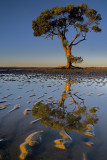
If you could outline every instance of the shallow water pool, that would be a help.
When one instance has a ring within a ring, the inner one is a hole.
[[[17,160],[22,159],[21,154],[20,145],[24,143],[26,138],[32,133],[42,131],[42,133],[40,136],[41,140],[33,146],[28,145],[28,149],[26,154],[24,158],[30,160],[76,160],[106,160],[107,137],[106,139],[107,127],[106,123],[107,121],[107,77],[92,77],[70,76],[59,76],[55,75],[51,76],[47,75],[32,73],[28,74],[0,74],[0,155],[3,160]]]

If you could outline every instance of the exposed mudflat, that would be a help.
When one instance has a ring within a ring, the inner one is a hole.
[[[49,75],[47,74],[54,75],[75,75],[86,76],[90,77],[91,76],[107,76],[107,67],[93,67],[81,68],[77,69],[79,68],[68,69],[52,68],[42,68],[30,67],[26,68],[28,67],[24,68],[25,67],[11,68],[13,67],[8,68],[4,67],[6,68],[0,68],[0,73],[6,73],[4,74],[11,73],[16,73],[20,74],[21,73],[26,73],[24,74],[32,72],[45,74]]]
[[[107,138],[106,140],[107,127],[107,68],[100,68],[70,69],[40,68],[1,68],[0,71],[0,158],[3,160],[17,160],[21,159],[30,160],[72,160],[81,160],[85,159],[92,160],[106,160]]]

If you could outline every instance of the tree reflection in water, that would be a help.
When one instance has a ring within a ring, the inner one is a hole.
[[[59,130],[59,133],[62,137],[62,139],[58,139],[54,141],[56,147],[63,149],[65,149],[71,144],[72,140],[71,135],[70,137],[70,132],[74,130],[75,131],[80,132],[88,136],[90,136],[94,137],[94,134],[93,125],[97,123],[98,119],[96,112],[97,112],[98,108],[96,107],[89,108],[84,105],[84,99],[80,98],[76,93],[72,94],[72,90],[71,88],[72,84],[76,83],[75,81],[67,80],[65,86],[64,91],[63,91],[60,99],[58,104],[57,105],[53,104],[46,104],[39,102],[35,105],[34,106],[32,110],[32,115],[36,117],[37,119],[41,118],[41,120],[40,122],[44,124],[46,126],[55,129]],[[68,111],[67,107],[64,104],[65,100],[69,97],[71,97],[71,111]],[[89,144],[87,143],[87,145],[91,145]]]

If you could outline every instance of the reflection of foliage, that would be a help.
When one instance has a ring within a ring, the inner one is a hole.
[[[87,108],[84,104],[84,99],[80,98],[77,93],[79,92],[72,93],[71,85],[78,82],[74,78],[72,81],[68,79],[66,82],[64,90],[61,95],[58,105],[54,104],[55,105],[48,103],[50,104],[38,102],[33,108],[32,111],[32,115],[36,117],[37,119],[41,119],[41,121],[39,121],[47,127],[51,127],[51,128],[59,130],[59,134],[63,137],[60,139],[58,139],[54,140],[55,146],[56,147],[61,149],[65,149],[69,146],[70,146],[72,142],[72,138],[69,134],[72,130],[83,133],[84,135],[93,137],[95,136],[94,131],[93,124],[96,124],[98,120],[97,114],[96,114],[98,109],[97,107]],[[68,111],[66,105],[65,107],[65,102],[68,97],[71,98],[71,102],[70,106],[71,110]],[[87,142],[86,145],[91,146],[90,142]]]
[[[98,109],[98,107],[93,107],[88,111],[91,113],[96,113]]]
[[[86,110],[86,106],[82,106],[84,107],[80,107],[78,110],[74,110],[74,113],[73,111],[74,115],[76,115],[85,114]]]
[[[63,123],[62,121],[64,117],[65,112],[62,112],[61,109],[57,110],[54,108],[52,110],[52,106],[47,105],[49,104],[45,104],[38,102],[40,103],[38,103],[33,107],[32,111],[32,115],[35,116],[37,117],[35,118],[42,118],[41,121],[41,123],[45,124],[45,125],[55,129],[61,129],[63,127]]]
[[[67,132],[69,132],[72,130],[74,130],[79,132],[86,133],[87,135],[91,134],[89,133],[91,129],[90,127],[89,132],[87,129],[88,125],[92,125],[97,123],[98,119],[98,118],[96,113],[98,109],[97,107],[93,107],[89,109],[84,105],[84,99],[80,98],[76,93],[72,94],[71,91],[72,91],[71,86],[72,84],[76,83],[76,80],[67,80],[65,86],[64,90],[59,101],[58,106],[55,106],[51,104],[44,104],[40,102],[39,102],[35,105],[34,106],[32,110],[32,114],[34,117],[35,115],[37,119],[41,118],[41,123],[45,124],[45,126],[48,126],[52,128],[57,129],[61,132],[63,129]],[[69,97],[70,97],[72,101],[72,102],[71,106],[73,103],[75,107],[72,108],[72,110],[68,112],[64,104],[65,100]],[[79,99],[80,103],[78,101]],[[76,101],[75,99],[76,97]]]
[[[41,123],[45,124],[45,125],[50,127],[56,129],[62,130],[64,128],[66,131],[71,132],[69,131],[74,130],[80,132],[85,132],[87,129],[87,125],[89,124],[93,124],[97,123],[98,119],[96,114],[95,113],[91,113],[88,111],[87,110],[86,106],[83,106],[77,109],[78,110],[74,110],[71,112],[66,112],[60,107],[56,108],[53,106],[48,104],[44,104],[40,102],[39,102],[33,107],[32,111],[32,115],[35,116],[37,117],[35,118],[42,118],[41,121]]]
[[[73,111],[72,114],[68,114],[67,118],[67,122],[68,124],[66,128],[64,128],[68,131],[72,130],[70,129],[80,132],[85,132],[87,129],[87,125],[90,124],[96,124],[98,120],[97,115],[94,113],[89,113],[89,112],[86,107],[87,106],[83,106],[81,107],[80,107],[76,110]]]
[[[96,124],[98,120],[97,116],[95,115],[97,114],[91,114],[93,115],[88,115],[87,117],[87,121],[85,121],[89,124]]]

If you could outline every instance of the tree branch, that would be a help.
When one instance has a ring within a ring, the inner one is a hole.
[[[86,40],[84,37],[83,39],[78,41],[77,43],[71,45],[76,45],[85,40]]]
[[[51,32],[47,33],[45,38],[51,38],[53,41],[53,36],[55,35],[59,36],[58,35],[60,36],[60,33],[56,33],[53,31],[49,31]]]
[[[69,46],[72,46],[74,41],[79,37],[81,32],[79,30],[79,34],[78,31],[76,35],[70,44]]]
[[[59,34],[52,31],[52,33],[51,31],[52,35],[59,35]]]

